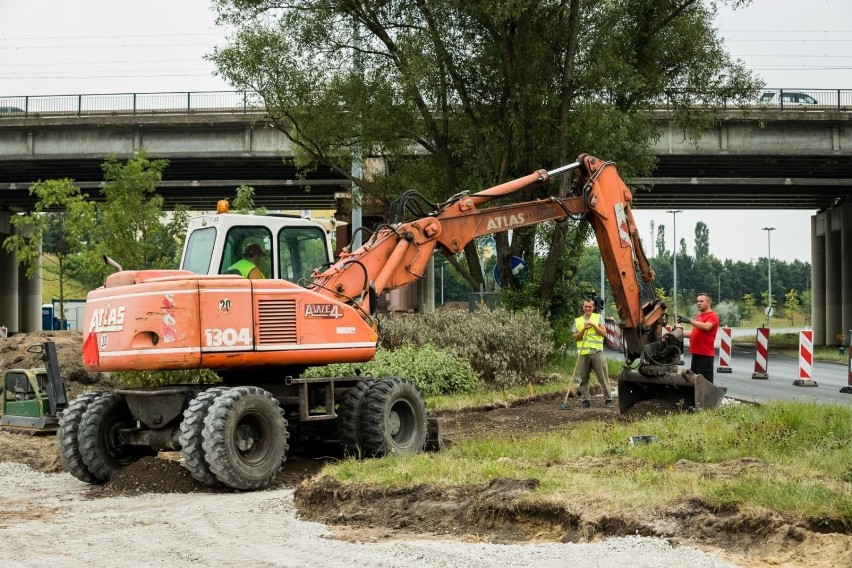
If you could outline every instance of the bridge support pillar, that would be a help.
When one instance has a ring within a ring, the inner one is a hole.
[[[38,269],[33,278],[27,278],[25,267],[17,265],[15,255],[0,247],[0,326],[8,327],[8,333],[30,332],[40,330],[42,326],[41,312],[42,298],[42,285],[41,262],[40,258]],[[0,245],[14,230],[11,224],[11,214],[7,212],[0,212]]]
[[[41,258],[39,258],[39,266],[38,270],[33,278],[27,278],[25,266],[18,266],[19,285],[19,307],[20,311],[19,320],[21,331],[28,332],[42,330],[42,292],[43,274],[41,264]]]
[[[852,204],[844,203],[837,207],[838,211],[840,242],[840,258],[838,263],[841,273],[841,325],[839,333],[843,334],[852,327]],[[847,343],[843,340],[842,345]]]
[[[825,241],[825,227],[827,220],[825,215],[818,214],[811,217],[811,308],[812,312],[811,319],[811,325],[814,331],[814,336],[813,340],[815,345],[826,345],[825,300],[825,266],[826,262]]]
[[[841,343],[841,335],[852,326],[852,204],[843,204],[816,215],[812,218],[812,324],[814,331],[814,345],[832,345]]]
[[[0,325],[8,328],[9,334],[20,332],[19,317],[18,287],[19,279],[19,273],[14,254],[8,252],[0,246]],[[9,212],[0,212],[0,241],[4,241],[12,232]]]

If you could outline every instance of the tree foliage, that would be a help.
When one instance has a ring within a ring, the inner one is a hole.
[[[695,227],[695,248],[694,246],[696,260],[700,261],[709,255],[709,229],[705,223],[699,221]]]
[[[657,135],[646,107],[661,101],[668,102],[678,125],[686,129],[707,127],[712,105],[752,97],[759,85],[754,78],[726,53],[712,23],[717,4],[744,5],[744,0],[624,0],[616,3],[585,0],[355,0],[344,2],[329,0],[215,0],[220,24],[231,29],[231,43],[210,55],[220,74],[235,86],[259,93],[275,126],[290,137],[300,165],[324,164],[359,186],[365,196],[385,205],[402,191],[416,189],[434,203],[463,190],[476,191],[541,168],[570,163],[583,151],[618,162],[622,176],[648,175],[654,164],[652,144]],[[537,281],[528,301],[554,314],[561,308],[560,283],[571,279],[571,260],[579,256],[589,231],[585,223],[563,223],[548,227],[537,226],[496,235],[497,256],[505,289],[516,288],[509,266],[511,256],[523,257]],[[475,246],[466,247],[463,260],[456,263],[476,291],[484,280]],[[572,192],[570,176],[563,176],[556,187],[535,189],[527,198]],[[359,177],[352,176],[352,161],[376,164]],[[546,233],[546,249],[535,248]]]
[[[124,268],[141,269],[169,268],[176,266],[179,259],[187,216],[186,208],[179,208],[166,219],[162,210],[163,198],[156,194],[155,187],[168,163],[161,160],[149,161],[145,152],[141,151],[125,162],[111,156],[103,165],[104,175],[103,201],[94,201],[69,179],[51,180],[34,184],[29,191],[38,198],[33,212],[12,217],[17,233],[6,240],[3,247],[16,254],[18,262],[26,266],[28,275],[33,276],[38,272],[38,259],[44,245],[56,256],[62,279],[72,278],[89,288],[100,286],[113,269],[105,264],[103,256],[109,256]]]
[[[3,247],[15,255],[18,263],[24,266],[29,278],[40,276],[55,279],[59,286],[59,318],[64,321],[65,286],[75,275],[74,260],[86,254],[87,237],[91,234],[94,216],[94,204],[86,199],[72,180],[66,178],[36,182],[30,187],[29,194],[37,198],[33,212],[13,216],[10,221],[16,232],[4,240]]]

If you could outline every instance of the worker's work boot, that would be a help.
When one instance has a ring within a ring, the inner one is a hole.
[[[612,408],[614,405],[613,401],[612,399],[608,399],[604,401],[604,406],[608,408]]]
[[[581,403],[581,407],[584,408],[590,408],[591,406],[591,402],[588,400],[583,400]]]

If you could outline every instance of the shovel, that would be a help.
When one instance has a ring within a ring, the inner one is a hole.
[[[583,341],[579,350],[578,350],[578,354],[571,376],[569,380],[569,384],[563,401],[558,408],[561,410],[566,410],[569,408],[567,404],[569,396],[573,389],[573,383],[581,355],[579,353],[584,348],[586,343],[588,329],[583,335]]]

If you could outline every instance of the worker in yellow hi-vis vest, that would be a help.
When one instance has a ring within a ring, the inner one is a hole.
[[[573,335],[578,351],[578,370],[581,378],[580,389],[582,399],[581,406],[588,409],[591,405],[589,397],[589,387],[590,371],[593,369],[602,388],[605,407],[612,407],[613,403],[608,382],[607,362],[603,352],[604,338],[606,334],[606,330],[600,314],[594,313],[595,302],[591,299],[586,299],[583,303],[583,315],[575,319],[575,331]]]

